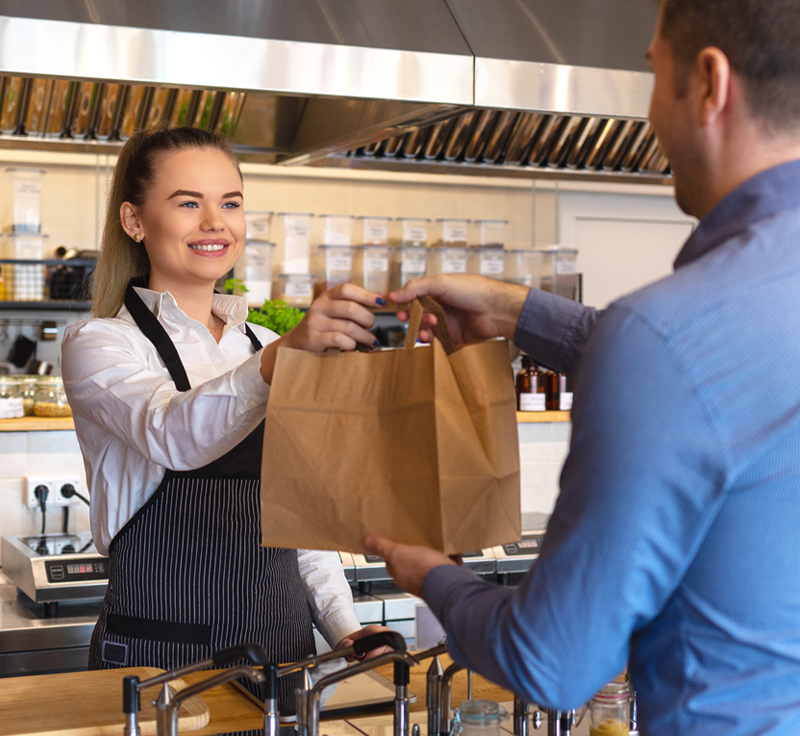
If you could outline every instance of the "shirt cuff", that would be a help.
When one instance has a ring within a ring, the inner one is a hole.
[[[530,355],[539,364],[558,372],[573,376],[575,368],[583,352],[589,333],[597,318],[597,310],[570,299],[537,289],[531,289],[523,306],[518,322],[513,342]]]
[[[464,584],[474,582],[477,576],[468,568],[458,565],[440,565],[430,570],[425,577],[423,584],[423,598],[437,617],[441,621],[448,598],[452,593],[461,591]]]
[[[247,408],[253,408],[257,405],[266,403],[270,394],[270,385],[265,382],[261,374],[261,358],[263,351],[263,347],[234,370],[232,375],[235,376],[233,383],[234,395],[247,398]]]
[[[326,630],[322,632],[332,649],[344,638],[364,627],[358,620],[352,608],[348,607],[326,613],[325,617],[321,617],[320,624]]]

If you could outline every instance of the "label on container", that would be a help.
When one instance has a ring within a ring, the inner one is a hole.
[[[558,260],[556,263],[556,274],[561,275],[571,275],[576,273],[576,264],[574,260]]]
[[[352,256],[348,254],[336,254],[328,253],[326,259],[326,266],[328,271],[339,271],[350,272],[352,269]]]
[[[485,254],[481,254],[480,259],[480,275],[493,276],[502,275],[504,272],[504,258],[493,255]]]
[[[364,243],[368,244],[372,243],[377,244],[385,244],[388,240],[388,225],[385,223],[376,223],[374,224],[367,222],[364,227],[364,231],[363,235],[364,239]]]
[[[425,227],[408,225],[404,223],[403,226],[403,235],[402,239],[404,243],[411,243],[424,245],[427,244],[427,228]]]
[[[364,261],[364,272],[384,272],[388,271],[388,257],[372,256],[373,257],[365,256]]]
[[[520,393],[519,400],[520,411],[546,411],[546,395],[543,393]]]
[[[0,398],[0,419],[20,418],[24,416],[24,410],[23,399],[18,397],[11,398]]]
[[[264,240],[269,240],[270,222],[270,216],[250,214],[245,216],[246,222],[246,236],[249,239]]]
[[[410,252],[404,252],[402,256],[402,269],[407,272],[424,273],[426,269],[426,252],[418,253],[412,251]]]
[[[284,262],[283,268],[287,272],[304,273],[308,271],[308,265],[310,253],[309,217],[298,217],[284,216],[284,250],[283,254]]]
[[[289,280],[285,283],[284,292],[287,297],[294,298],[304,298],[311,297],[312,293],[312,284],[310,280],[298,281]]]
[[[573,399],[573,392],[567,392],[559,394],[559,410],[564,411],[569,411],[572,409]]]
[[[454,254],[445,252],[442,256],[442,271],[445,273],[467,273],[467,259],[465,254],[452,253]]]
[[[445,222],[443,226],[443,242],[448,243],[467,243],[467,228],[465,223],[451,223]]]

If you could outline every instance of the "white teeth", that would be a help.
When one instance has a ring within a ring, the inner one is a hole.
[[[202,251],[213,252],[221,250],[227,246],[220,244],[211,244],[209,245],[190,245],[189,247],[193,249]]]

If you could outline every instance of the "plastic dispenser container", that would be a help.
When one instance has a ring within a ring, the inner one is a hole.
[[[309,213],[295,213],[281,212],[272,216],[270,224],[270,239],[277,246],[274,255],[276,269],[279,273],[300,274],[308,274],[310,270],[311,223],[313,216]]]
[[[3,181],[3,194],[0,198],[0,208],[2,208],[2,221],[3,229],[7,231],[31,233],[39,233],[41,229],[40,211],[42,186],[46,169],[40,168],[14,167],[5,167]]]
[[[542,254],[530,248],[506,250],[504,259],[505,265],[505,271],[504,280],[511,283],[516,283],[531,288],[539,288],[541,280],[541,272]]]
[[[28,263],[3,263],[0,267],[0,280],[3,284],[3,293],[5,301],[41,301],[45,299],[46,268],[44,264]],[[0,236],[0,258],[20,260],[40,260],[44,258],[47,235],[31,232],[10,232]]]
[[[533,249],[541,258],[541,278],[539,288],[570,299],[576,299],[578,291],[578,276],[576,270],[577,249],[563,246],[552,245]]]
[[[470,221],[466,219],[445,219],[436,220],[435,227],[434,246],[431,250],[428,265],[428,274],[447,273],[468,273],[468,267],[469,251],[467,245],[468,232]]]
[[[281,273],[276,277],[274,294],[275,298],[283,301],[290,306],[297,307],[308,307],[312,303],[315,279],[315,274],[297,274]]]
[[[270,238],[270,232],[271,220],[274,213],[270,211],[252,211],[245,213],[246,229],[246,237],[248,241],[260,241],[273,242]]]
[[[357,217],[355,221],[354,240],[356,244],[354,255],[354,267],[353,281],[369,290],[382,295],[387,293],[389,288],[389,231],[390,217]]]
[[[506,232],[508,224],[508,220],[476,220],[471,223],[469,240],[470,246],[468,268],[470,273],[476,274],[501,280],[505,278],[505,252]]]
[[[265,301],[271,299],[272,292],[273,272],[272,263],[275,244],[270,242],[247,239],[244,250],[234,269],[234,278],[242,280],[248,291],[245,294],[249,306],[261,307]]]
[[[351,281],[353,274],[353,261],[354,251],[352,240],[353,217],[348,215],[321,215],[316,218],[315,239],[317,245],[312,262],[312,269],[316,275],[315,290],[315,297],[334,286]]]
[[[431,220],[427,218],[416,218],[402,217],[394,220],[391,227],[390,238],[391,245],[389,291],[397,290],[411,279],[425,276],[427,271],[428,257],[428,239]]]

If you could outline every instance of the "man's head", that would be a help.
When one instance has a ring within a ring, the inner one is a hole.
[[[702,48],[717,47],[728,59],[731,69],[741,80],[747,104],[752,115],[762,123],[767,132],[780,134],[800,130],[800,4],[795,0],[662,0],[660,35],[671,47],[674,59],[676,94],[680,97],[687,93],[689,74]]]
[[[656,76],[650,111],[651,121],[675,173],[676,200],[683,210],[701,218],[717,201],[746,179],[785,160],[800,157],[800,7],[797,0],[660,0],[661,15],[648,55]]]

